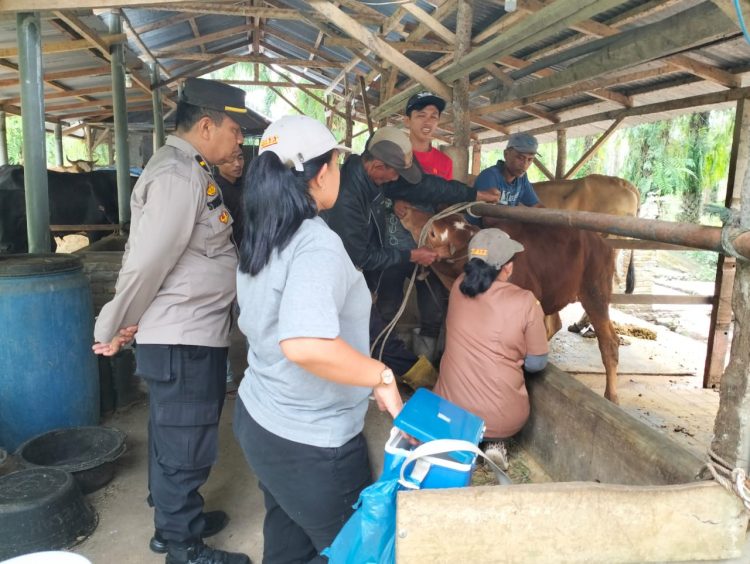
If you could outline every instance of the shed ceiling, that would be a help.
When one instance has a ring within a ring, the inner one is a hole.
[[[397,120],[409,95],[423,89],[451,91],[454,81],[469,76],[471,133],[484,142],[500,142],[512,131],[530,131],[549,141],[557,129],[566,128],[570,137],[604,132],[619,118],[626,125],[666,118],[699,108],[723,106],[749,94],[750,47],[742,35],[731,0],[517,0],[517,10],[506,13],[504,1],[473,0],[470,53],[455,61],[460,0],[402,1],[249,0],[242,2],[168,2],[144,6],[135,0],[75,0],[0,0],[0,109],[20,115],[16,11],[38,9],[42,23],[45,111],[48,123],[76,129],[84,123],[102,127],[111,126],[112,102],[108,46],[121,40],[126,46],[126,63],[134,83],[126,92],[131,125],[136,128],[150,122],[152,86],[146,63],[157,64],[165,114],[174,108],[178,83],[187,76],[200,76],[240,61],[271,66],[293,84],[318,97],[332,109],[344,113],[347,101],[351,101],[355,121],[366,122],[365,98],[373,121]],[[105,17],[113,9],[123,17],[123,35],[109,35]],[[443,115],[441,136],[449,141],[452,134],[451,105]],[[750,1],[740,2],[750,19]]]

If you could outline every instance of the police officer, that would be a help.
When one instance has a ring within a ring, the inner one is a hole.
[[[209,167],[227,161],[243,139],[241,127],[251,125],[242,90],[214,81],[190,78],[185,82],[176,111],[176,130],[150,160],[134,188],[131,199],[131,230],[113,300],[104,306],[96,322],[94,352],[110,357],[137,334],[136,360],[138,373],[149,386],[149,494],[154,506],[156,532],[150,543],[151,550],[167,553],[166,564],[250,564],[247,555],[211,549],[201,539],[219,532],[229,519],[223,511],[204,512],[199,487],[204,484],[217,457],[218,425],[225,393],[231,305],[235,295],[236,249],[231,240],[232,219]]]

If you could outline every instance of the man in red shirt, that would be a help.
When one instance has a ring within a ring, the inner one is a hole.
[[[453,180],[453,162],[446,154],[432,146],[433,135],[446,104],[445,100],[429,92],[419,92],[408,100],[405,112],[404,123],[409,130],[409,134],[413,149],[414,156],[425,173],[440,176],[447,180]]]
[[[446,180],[453,180],[453,164],[451,158],[432,146],[432,139],[441,114],[446,104],[445,100],[427,91],[415,94],[408,100],[405,110],[404,124],[408,129],[414,157],[425,174],[439,176]],[[434,362],[438,354],[437,345],[447,306],[448,292],[433,273],[428,271],[425,278],[416,281],[417,304],[420,318],[420,328],[414,342],[414,354],[422,354]],[[404,281],[411,276],[413,265],[407,263],[390,267],[383,272],[379,286],[378,309],[386,321],[392,319],[400,307],[404,297]],[[412,205],[397,200],[393,205],[393,211],[386,213],[386,246],[403,250],[417,248],[412,236],[401,224],[399,206]],[[421,209],[435,213],[436,209],[432,206],[418,206]]]

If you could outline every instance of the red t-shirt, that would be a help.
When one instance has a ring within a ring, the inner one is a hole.
[[[413,155],[417,160],[425,173],[439,176],[447,180],[453,180],[453,164],[451,158],[436,148],[432,147],[427,152],[413,151]]]

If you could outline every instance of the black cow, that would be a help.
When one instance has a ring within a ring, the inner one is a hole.
[[[65,173],[48,171],[48,184],[50,219],[50,225],[116,224],[118,220],[117,187],[116,172],[108,170],[85,173]],[[28,253],[24,180],[23,166],[13,165],[0,166],[0,253]],[[87,233],[90,243],[106,235],[107,231],[94,231]],[[52,236],[52,251],[57,247]],[[60,237],[70,233],[55,233]]]

